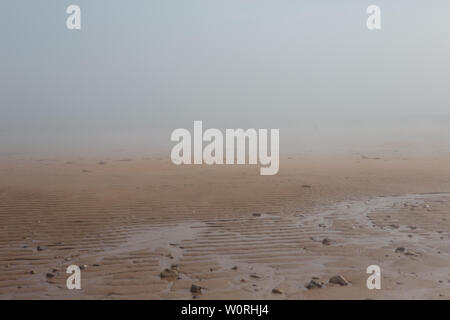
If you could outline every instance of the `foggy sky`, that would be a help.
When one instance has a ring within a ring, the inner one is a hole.
[[[46,150],[87,152],[141,149],[146,151],[171,148],[170,131],[181,127],[192,129],[193,120],[202,120],[206,127],[223,128],[280,128],[281,149],[301,150],[318,146],[329,148],[336,146],[375,146],[406,141],[418,149],[425,148],[432,143],[450,149],[450,1],[400,0],[396,1],[378,0],[309,1],[293,0],[177,0],[135,0],[131,1],[103,0],[54,0],[36,1],[10,0],[0,2],[0,152]],[[382,12],[382,31],[369,31],[366,27],[366,7],[371,4],[380,5]],[[66,9],[71,3],[81,6],[82,26],[80,32],[66,29]]]

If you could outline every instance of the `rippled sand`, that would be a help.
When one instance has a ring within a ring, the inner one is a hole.
[[[425,155],[392,153],[372,155],[293,155],[282,159],[279,174],[275,176],[260,176],[258,166],[175,166],[162,158],[109,159],[17,159],[2,157],[0,162],[0,299],[27,298],[50,299],[64,298],[213,299],[356,299],[405,298],[450,299],[450,193],[450,154]],[[82,290],[67,290],[65,269],[72,264],[82,265]],[[373,264],[381,266],[382,290],[368,290],[366,268]],[[179,279],[160,279],[160,272],[172,266],[179,272]],[[350,283],[346,286],[328,284],[328,278],[342,274]],[[308,290],[305,286],[315,276],[326,285],[322,288]],[[193,283],[203,287],[202,294],[191,295],[190,288]]]

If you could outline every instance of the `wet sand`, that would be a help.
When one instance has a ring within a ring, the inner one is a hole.
[[[175,166],[162,157],[100,159],[25,159],[2,156],[0,162],[0,299],[82,299],[89,298],[112,299],[397,299],[450,299],[450,153],[406,154],[397,152],[384,154],[300,154],[282,158],[278,176],[259,176],[259,166]],[[67,290],[65,269],[73,264],[82,266],[81,290]],[[381,266],[381,290],[368,290],[366,268],[373,264]],[[345,286],[328,283],[329,277],[342,275],[349,283]],[[178,277],[171,279],[160,278],[160,274],[165,268],[176,270]],[[314,278],[324,283],[323,288],[307,289],[306,284]],[[202,287],[202,294],[191,294],[192,283]]]

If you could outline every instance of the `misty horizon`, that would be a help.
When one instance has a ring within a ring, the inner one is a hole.
[[[177,128],[191,128],[194,120],[202,120],[207,127],[228,128],[280,128],[280,150],[285,153],[312,150],[322,151],[406,148],[415,151],[434,150],[447,151],[450,119],[448,83],[450,47],[448,11],[450,4],[444,1],[433,7],[418,1],[377,1],[383,9],[383,30],[371,33],[365,26],[367,1],[325,2],[217,1],[170,1],[158,2],[136,1],[131,4],[120,1],[78,1],[82,11],[82,28],[78,32],[65,29],[66,9],[71,1],[48,1],[45,6],[24,1],[15,1],[1,4],[2,37],[0,91],[0,150],[4,153],[13,152],[36,153],[54,152],[59,153],[165,152],[171,148],[170,133]]]

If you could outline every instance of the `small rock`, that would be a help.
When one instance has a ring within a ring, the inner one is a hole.
[[[325,245],[331,245],[331,240],[327,238],[325,238],[322,240],[322,244]]]
[[[48,278],[53,278],[54,276],[55,275],[51,273],[47,273],[46,276]]]
[[[417,256],[419,255],[415,252],[410,250],[407,250],[404,254],[408,256]]]
[[[304,184],[303,186],[302,184],[302,188],[311,188],[311,185]]]
[[[322,282],[318,280],[312,279],[306,286],[307,289],[311,289],[322,288],[323,286],[323,282]]]
[[[262,277],[256,274],[251,274],[250,277],[252,278],[259,279]]]
[[[237,266],[234,266],[230,269],[235,270],[239,269],[238,268]]]
[[[194,284],[192,284],[190,290],[191,293],[197,294],[201,294],[202,292],[202,287]]]
[[[35,272],[36,271],[32,270],[28,272],[31,274],[35,274]]]
[[[395,249],[396,254],[397,253],[401,253],[405,252],[405,248],[403,247],[399,247]]]
[[[177,270],[173,269],[166,269],[160,273],[160,278],[164,279],[168,279],[177,278],[179,273],[178,272]]]
[[[253,213],[252,215],[257,217],[261,216],[261,213]]]
[[[99,161],[98,164],[100,165],[104,165],[107,163],[104,161]]]
[[[343,276],[339,275],[338,275],[331,277],[329,280],[330,283],[337,284],[343,286],[349,285],[347,284],[349,283]]]
[[[87,269],[88,266],[86,265],[79,265],[80,270],[84,270]]]
[[[37,246],[37,250],[40,251],[42,251],[48,248],[45,247],[43,246]]]
[[[399,227],[400,226],[396,224],[392,224],[388,226],[392,227],[390,228],[398,229]]]
[[[276,288],[274,288],[273,290],[272,288],[272,293],[276,294],[280,294],[284,293],[280,290]]]

